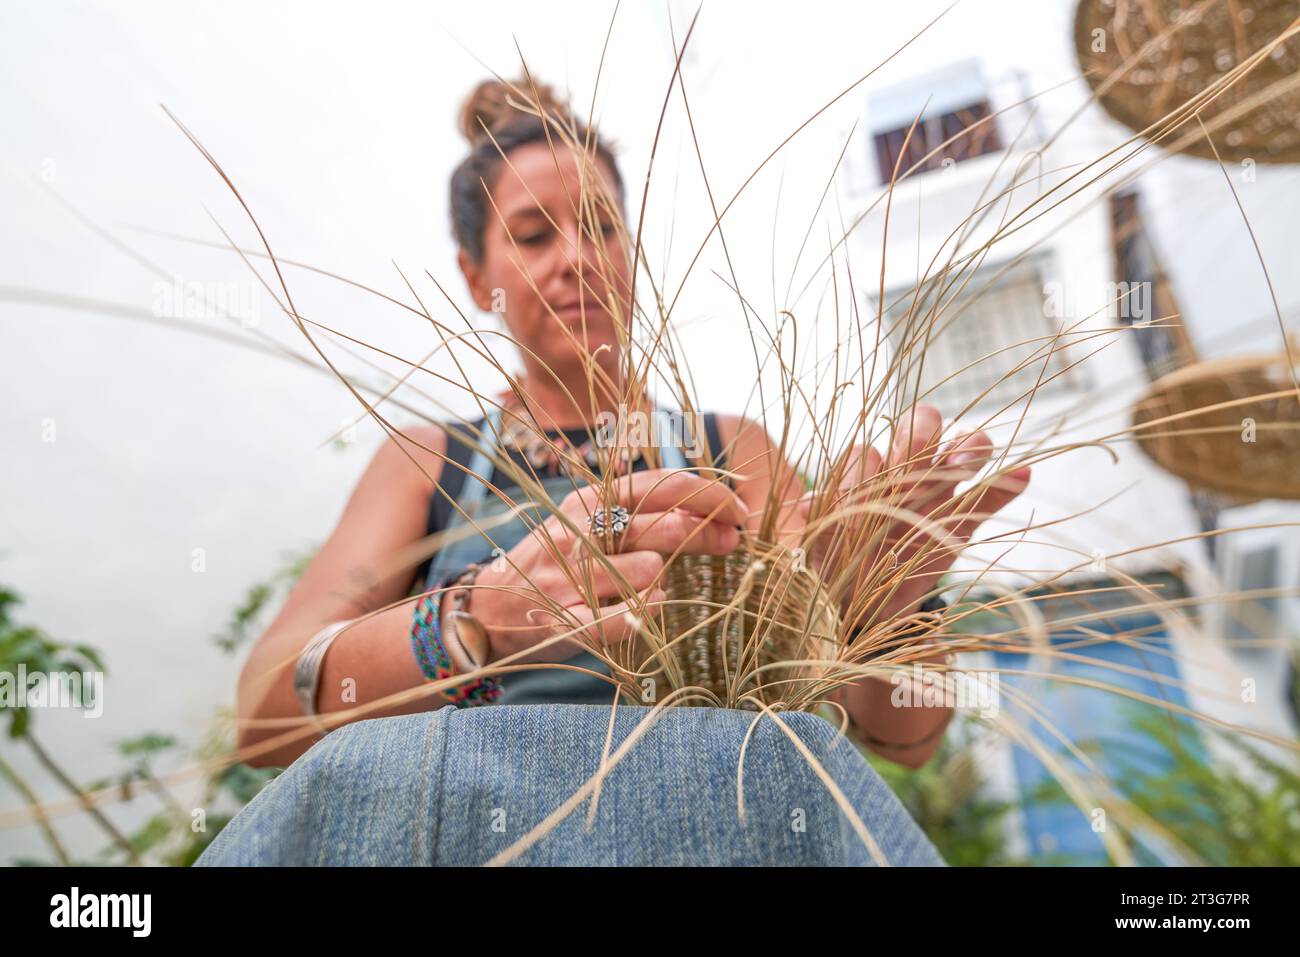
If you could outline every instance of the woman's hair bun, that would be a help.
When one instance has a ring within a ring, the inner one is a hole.
[[[461,108],[458,125],[463,135],[473,144],[486,137],[484,126],[494,131],[515,117],[535,115],[538,105],[555,119],[564,120],[568,119],[568,106],[557,98],[549,85],[523,79],[514,81],[514,89],[499,80],[489,79],[479,83],[468,97]]]

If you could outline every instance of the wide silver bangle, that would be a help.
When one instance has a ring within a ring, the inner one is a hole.
[[[293,686],[304,714],[310,716],[317,715],[316,702],[320,673],[325,654],[335,637],[347,626],[353,622],[349,619],[332,623],[321,629],[307,644],[299,654],[295,668]]]

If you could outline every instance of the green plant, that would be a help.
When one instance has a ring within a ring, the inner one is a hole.
[[[262,614],[279,593],[288,589],[301,575],[317,550],[313,548],[284,554],[286,565],[272,574],[267,580],[256,583],[249,587],[242,602],[236,607],[224,632],[214,636],[213,640],[224,652],[233,653],[247,642]]]
[[[951,728],[936,756],[920,769],[911,770],[862,749],[869,762],[890,787],[948,863],[955,866],[991,866],[1025,863],[1012,859],[1008,851],[1005,836],[1006,817],[1017,805],[987,796],[977,754],[980,737],[978,726],[960,722]]]
[[[0,588],[0,672],[13,676],[24,674],[49,676],[57,674],[95,672],[102,675],[106,669],[97,650],[88,645],[61,643],[51,638],[35,626],[18,624],[11,616],[11,610],[21,603],[15,592]],[[91,819],[131,863],[141,863],[134,846],[118,828],[90,799],[87,793],[40,742],[34,731],[34,710],[23,700],[8,702],[0,699],[0,714],[8,723],[8,736],[26,746],[40,764],[60,785],[77,799]],[[6,780],[36,809],[37,824],[59,863],[69,864],[73,861],[49,819],[41,809],[33,789],[13,766],[0,757],[0,776]]]
[[[1283,759],[1275,759],[1240,736],[1148,706],[1127,705],[1129,737],[1110,736],[1079,743],[1082,749],[1096,759],[1104,759],[1110,770],[1108,777],[1122,798],[1165,829],[1170,839],[1212,866],[1300,866],[1300,769]],[[1137,857],[1145,863],[1161,863],[1163,859],[1131,834],[1124,838]],[[1064,802],[1068,799],[1055,781],[1045,781],[1037,800]]]
[[[233,752],[233,721],[228,713],[217,714],[207,740],[199,747],[196,758],[212,760],[216,769],[206,777],[197,808],[186,809],[155,769],[157,759],[182,747],[172,736],[149,731],[116,743],[117,752],[126,764],[118,773],[84,784],[78,784],[33,734],[33,708],[7,705],[0,701],[0,717],[8,723],[8,737],[27,746],[44,769],[80,802],[86,813],[109,838],[108,844],[87,860],[76,860],[44,810],[34,786],[0,755],[0,775],[33,810],[38,828],[56,864],[141,864],[151,862],[175,866],[190,866],[236,813],[279,773],[279,768],[254,769],[242,763],[230,764],[221,759]],[[10,610],[21,603],[14,592],[0,588],[0,673],[105,672],[102,654],[89,644],[57,642],[35,626],[15,623]],[[245,642],[272,601],[296,581],[315,552],[310,550],[286,556],[288,563],[265,581],[252,585],[232,615],[226,631],[213,639],[224,651],[232,654]],[[115,787],[124,803],[148,794],[160,808],[132,833],[124,833],[91,801],[91,794]],[[52,862],[18,858],[13,864],[36,865]]]
[[[136,764],[123,774],[118,784],[128,790],[123,799],[130,800],[134,795],[129,791],[138,783],[159,799],[162,806],[131,835],[131,840],[140,854],[151,854],[159,863],[170,866],[191,866],[243,806],[280,773],[278,769],[255,769],[243,764],[224,765],[208,777],[195,809],[185,809],[167,791],[151,768],[150,758],[177,745],[163,736],[146,735],[119,744],[119,753],[136,759]],[[216,756],[231,752],[229,722],[219,719],[208,739],[200,749],[200,756]]]

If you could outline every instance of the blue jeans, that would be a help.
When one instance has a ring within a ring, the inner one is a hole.
[[[586,783],[601,765],[610,714],[609,705],[544,704],[460,709],[449,706],[427,713],[355,722],[331,732],[288,768],[233,819],[200,858],[197,865],[481,865],[510,848]],[[665,710],[602,781],[595,818],[588,829],[589,798],[511,861],[531,865],[859,865],[875,863],[867,845],[786,735],[766,716],[758,723],[745,752],[743,787],[746,818],[742,826],[737,814],[737,768],[742,742],[755,714],[700,706]],[[943,865],[942,859],[884,782],[838,729],[816,714],[791,713],[780,716],[835,780],[888,863],[896,865]],[[609,750],[613,754],[651,709],[620,705]]]

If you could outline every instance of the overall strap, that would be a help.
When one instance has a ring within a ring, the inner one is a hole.
[[[654,414],[656,421],[656,430],[660,436],[666,436],[667,440],[661,443],[659,447],[662,467],[668,469],[680,469],[688,466],[684,451],[678,444],[672,441],[675,432],[672,427],[672,412],[656,404]]]
[[[476,478],[472,475],[465,475],[467,484],[460,499],[461,506],[471,515],[476,514],[487,492],[486,481],[490,480],[494,463],[484,447],[487,442],[494,442],[500,431],[501,410],[495,407],[487,413],[482,431],[483,439],[475,445],[473,456],[469,465],[470,470],[481,478]]]
[[[708,440],[708,460],[704,464],[720,468],[727,468],[728,458],[722,442],[721,435],[716,413],[710,412],[704,414],[704,422],[705,430]],[[733,480],[729,476],[725,479],[729,486],[734,488]]]
[[[700,456],[695,465],[725,467],[726,457],[723,453],[721,438],[716,413],[708,412],[700,416],[704,435],[695,435],[691,437],[700,445]],[[671,442],[660,446],[662,464],[663,468],[686,468],[689,464],[684,450],[679,444]],[[659,423],[660,435],[668,436],[670,440],[677,434],[672,427],[672,412],[656,405],[655,415]],[[735,487],[729,476],[725,481],[728,486]],[[704,447],[707,443],[707,455]]]
[[[493,441],[499,433],[501,413],[494,408],[483,421],[479,440],[470,447],[448,435],[449,440],[471,452],[466,466],[473,474],[460,473],[455,478],[455,484],[449,489],[462,509],[472,518],[480,511],[487,489],[485,482],[491,479],[493,462],[483,447],[486,442]],[[453,564],[458,569],[465,559],[462,553],[467,546],[462,542],[439,550],[431,558],[424,574],[425,588],[429,589],[437,586]],[[446,530],[462,524],[461,515],[453,510],[449,510],[445,521],[439,528]],[[433,524],[431,511],[431,530]]]

